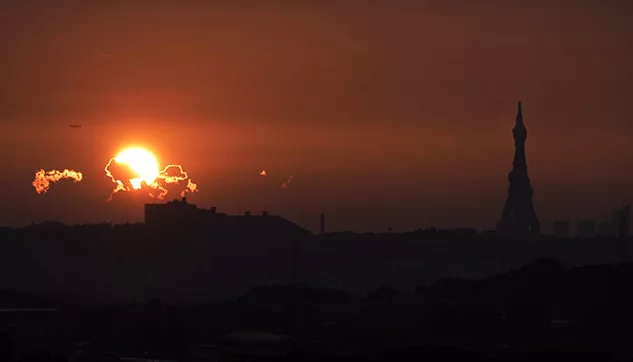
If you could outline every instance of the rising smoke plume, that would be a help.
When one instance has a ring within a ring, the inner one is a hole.
[[[46,193],[51,187],[51,183],[55,183],[63,179],[73,179],[75,183],[82,181],[83,177],[82,173],[77,171],[73,170],[64,169],[63,171],[55,170],[46,171],[42,169],[35,173],[35,177],[32,183],[35,189],[38,194]]]
[[[293,176],[289,176],[288,179],[280,186],[284,189],[287,189],[289,185],[293,179],[294,178]]]

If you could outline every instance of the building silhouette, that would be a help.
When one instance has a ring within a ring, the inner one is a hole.
[[[540,233],[540,224],[535,211],[532,198],[533,192],[527,170],[527,165],[525,148],[525,144],[528,133],[523,121],[521,103],[519,101],[517,115],[513,133],[515,152],[513,163],[513,167],[508,176],[510,185],[508,192],[508,196],[503,209],[501,221],[498,226],[499,233],[509,236],[515,236],[520,237]]]
[[[614,235],[613,224],[607,221],[603,221],[598,224],[597,233],[598,235],[603,236],[610,236]]]
[[[216,236],[235,235],[245,236],[252,234],[271,236],[280,235],[301,237],[312,235],[309,231],[280,216],[272,215],[265,211],[258,215],[254,215],[249,211],[245,211],[243,215],[230,215],[226,213],[219,213],[215,206],[208,209],[199,208],[194,204],[188,203],[185,196],[180,200],[175,200],[165,203],[145,204],[145,225],[149,230],[204,231]]]
[[[320,234],[325,234],[325,217],[324,213],[321,213],[320,216]]]
[[[630,224],[631,206],[627,205],[613,211],[613,229],[615,236],[626,237],[630,236]]]
[[[561,221],[557,221],[553,222],[551,231],[553,236],[560,238],[566,238],[570,236],[570,223],[569,221],[559,220]]]
[[[596,225],[594,220],[584,220],[579,223],[578,226],[577,232],[577,236],[583,238],[588,238],[596,236]]]

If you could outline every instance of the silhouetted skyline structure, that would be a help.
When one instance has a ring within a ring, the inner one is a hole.
[[[630,224],[631,206],[627,205],[622,207],[614,212],[614,227],[617,227],[617,236],[626,237],[630,236]]]
[[[533,204],[533,191],[527,171],[527,165],[525,147],[525,143],[527,139],[528,133],[523,120],[521,102],[519,102],[515,126],[512,131],[514,140],[515,153],[513,163],[513,167],[508,176],[510,185],[506,202],[503,209],[501,221],[498,226],[499,231],[504,234],[510,236],[523,236],[540,233],[540,225]]]
[[[321,213],[320,218],[320,234],[324,234],[325,232],[325,217],[324,213]]]
[[[174,200],[168,203],[145,204],[145,225],[152,230],[199,230],[206,230],[216,237],[222,235],[239,235],[244,236],[248,233],[255,233],[266,236],[292,235],[299,236],[312,235],[309,231],[290,221],[280,216],[270,215],[266,210],[259,215],[253,215],[250,211],[246,211],[241,215],[233,215],[217,212],[216,206],[208,209],[200,208],[188,202],[186,196],[180,200]]]
[[[224,1],[172,2],[159,1],[59,2],[35,0],[1,3],[0,112],[3,121],[4,181],[0,221],[0,362],[273,362],[382,362],[443,361],[494,362],[633,361],[633,344],[627,331],[633,323],[633,237],[630,233],[633,172],[630,109],[626,101],[632,79],[633,1],[428,1],[304,2]],[[527,131],[520,100],[526,102],[532,137],[529,175],[526,151]],[[518,105],[515,124],[511,123],[512,104]]]
[[[586,220],[582,221],[578,224],[577,231],[577,236],[583,238],[590,238],[596,236],[597,229],[596,228],[596,224],[594,220],[588,219],[590,220]]]
[[[557,237],[560,238],[568,238],[570,235],[570,222],[566,220],[558,220],[553,222],[552,227],[552,234]]]

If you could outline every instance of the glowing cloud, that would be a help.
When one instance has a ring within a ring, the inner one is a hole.
[[[148,194],[152,197],[162,200],[168,193],[167,187],[173,186],[177,186],[182,183],[187,182],[180,194],[182,197],[187,193],[193,193],[198,191],[198,187],[189,177],[188,173],[184,171],[181,165],[173,164],[167,165],[161,170],[158,162],[155,156],[150,152],[141,148],[128,148],[119,153],[117,156],[109,160],[104,169],[107,177],[116,185],[110,196],[110,201],[113,195],[121,191],[131,191],[148,190]]]
[[[262,169],[262,171],[260,173],[261,176],[267,176],[267,171],[264,169]]]
[[[46,193],[51,187],[51,183],[55,183],[63,179],[73,179],[75,183],[82,181],[83,177],[82,173],[72,170],[64,169],[63,171],[55,170],[46,171],[42,169],[35,173],[35,177],[32,183],[35,189],[38,194]]]

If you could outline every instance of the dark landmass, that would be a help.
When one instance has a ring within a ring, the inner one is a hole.
[[[430,284],[446,278],[462,278],[479,279],[506,272],[539,258],[553,258],[573,267],[594,264],[620,263],[630,260],[632,239],[607,236],[561,239],[545,237],[516,240],[501,238],[498,234],[466,229],[450,230],[421,230],[402,234],[390,233],[372,234],[332,233],[314,235],[280,217],[268,215],[251,215],[232,217],[219,216],[209,225],[198,227],[149,227],[143,224],[66,226],[58,223],[44,223],[21,229],[0,229],[0,289],[44,294],[67,295],[87,301],[142,302],[153,298],[172,303],[180,300],[201,301],[236,298],[258,285],[301,284],[328,289],[337,289],[356,294],[366,294],[381,285],[390,285],[400,291],[413,291],[417,286]]]
[[[130,359],[192,361],[294,361],[349,360],[370,361],[447,360],[479,361],[622,360],[633,359],[633,352],[626,331],[633,318],[633,298],[627,287],[633,276],[633,263],[628,263],[632,238],[603,235],[585,238],[528,237],[511,239],[501,234],[465,229],[373,234],[334,233],[314,235],[282,217],[265,214],[228,215],[195,207],[184,200],[146,208],[146,224],[67,226],[53,221],[18,229],[0,229],[0,293],[1,361],[98,361]]]
[[[166,359],[182,361],[205,360],[274,360],[303,361],[332,360],[393,361],[424,360],[493,361],[630,360],[633,354],[627,331],[633,319],[633,295],[629,291],[633,273],[633,263],[566,268],[561,262],[549,259],[540,259],[510,272],[479,280],[445,279],[431,285],[418,287],[414,292],[400,293],[386,285],[366,295],[354,295],[342,291],[313,288],[300,284],[256,287],[237,299],[202,303],[184,303],[166,304],[159,300],[127,304],[85,303],[68,298],[8,292],[0,293],[1,308],[49,308],[57,311],[1,312],[3,357],[20,356],[20,361],[54,358],[91,361],[104,360],[105,356]]]

